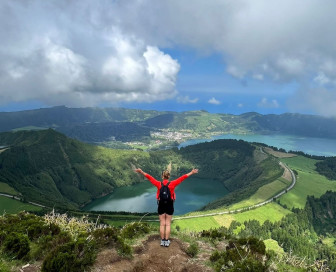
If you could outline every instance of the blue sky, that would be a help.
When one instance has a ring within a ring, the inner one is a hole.
[[[268,1],[237,0],[189,1],[185,0],[157,1],[152,0],[108,1],[42,1],[21,1],[3,0],[0,4],[0,111],[14,111],[61,105],[72,107],[100,106],[105,107],[121,107],[175,111],[198,110],[237,114],[254,111],[265,114],[291,112],[308,113],[336,117],[336,37],[334,33],[336,21],[333,11],[336,7],[336,2],[328,0],[322,6],[318,0],[305,1],[301,0]]]

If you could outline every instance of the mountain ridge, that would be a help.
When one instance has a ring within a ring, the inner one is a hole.
[[[264,115],[254,112],[245,113],[238,115],[219,113],[209,113],[205,111],[187,111],[183,112],[144,110],[121,108],[68,108],[64,106],[55,107],[16,112],[0,112],[0,132],[24,128],[30,126],[38,128],[54,128],[59,131],[65,133],[69,136],[83,141],[92,142],[106,141],[112,137],[116,138],[120,137],[122,141],[129,141],[133,139],[142,140],[144,136],[144,130],[147,137],[150,131],[155,131],[159,129],[187,130],[202,134],[249,133],[271,133],[288,134],[311,137],[336,138],[336,118],[294,113],[284,113],[279,115],[273,114]],[[129,130],[125,130],[122,135],[116,133],[108,127],[121,125],[119,124],[123,123],[125,128],[132,123],[133,127]],[[94,135],[93,137],[84,134],[82,129],[83,125],[88,133]],[[97,126],[103,131],[107,132],[96,135]],[[133,137],[128,137],[131,131]]]

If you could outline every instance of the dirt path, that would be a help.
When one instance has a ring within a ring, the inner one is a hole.
[[[298,156],[295,154],[282,152],[273,150],[273,149],[269,147],[265,147],[263,148],[266,152],[266,153],[270,154],[278,158],[288,158]]]
[[[160,239],[158,235],[152,235],[141,245],[135,248],[132,259],[123,259],[119,257],[115,249],[108,249],[104,250],[98,254],[96,262],[91,271],[96,272],[168,272],[172,271],[177,272],[194,272],[213,271],[212,269],[204,265],[204,261],[209,259],[210,254],[201,255],[198,259],[193,259],[186,254],[184,250],[185,247],[180,240],[172,238],[170,247],[160,247]],[[207,252],[202,249],[202,252]]]

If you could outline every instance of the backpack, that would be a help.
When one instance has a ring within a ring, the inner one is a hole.
[[[167,202],[172,200],[171,198],[171,194],[169,189],[168,187],[170,183],[170,181],[165,185],[164,186],[163,182],[162,180],[161,185],[159,196],[159,200],[165,202],[163,203],[167,203]]]

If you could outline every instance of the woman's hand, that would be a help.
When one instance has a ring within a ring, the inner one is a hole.
[[[138,168],[134,170],[135,172],[145,175],[145,174],[142,169]]]
[[[198,169],[192,169],[191,173],[192,171],[192,174],[194,174],[198,173]]]
[[[194,174],[198,173],[198,169],[195,169],[195,168],[191,170],[192,171],[187,174],[189,176],[190,176]]]

